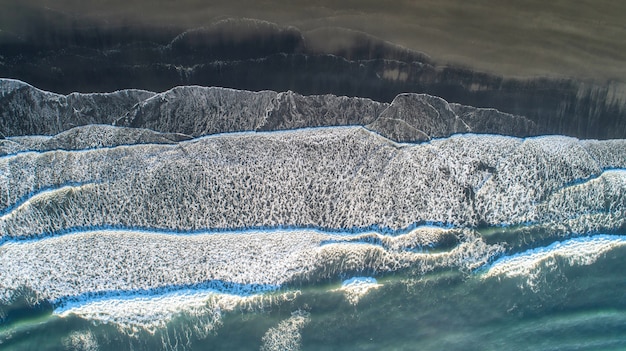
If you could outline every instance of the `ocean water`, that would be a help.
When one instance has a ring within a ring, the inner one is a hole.
[[[626,348],[626,280],[622,271],[626,261],[626,239],[618,235],[594,235],[566,239],[541,246],[509,245],[514,248],[474,270],[446,267],[425,273],[411,267],[391,274],[373,274],[369,272],[350,272],[354,275],[297,286],[285,286],[276,291],[254,294],[232,294],[206,289],[184,289],[163,293],[93,298],[60,307],[44,302],[35,305],[32,293],[24,291],[1,308],[3,319],[0,325],[0,350],[308,350],[622,350]],[[487,237],[508,237],[513,244],[520,232],[515,229],[492,229],[481,233]]]
[[[14,350],[541,350],[617,350],[626,348],[626,280],[623,272],[626,250],[624,149],[618,142],[582,141],[561,137],[517,138],[473,135],[457,136],[421,144],[395,144],[361,128],[346,127],[265,133],[224,134],[170,145],[139,144],[89,150],[25,152],[0,158],[4,213],[0,217],[0,350]]]

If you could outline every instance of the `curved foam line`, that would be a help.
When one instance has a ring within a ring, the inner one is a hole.
[[[421,142],[417,141],[413,142],[397,142],[375,131],[369,129],[362,125],[356,125],[321,126],[274,130],[249,130],[217,133],[204,135],[172,144],[154,143],[121,144],[113,146],[110,146],[76,149],[29,150],[15,152],[0,156],[0,159],[14,157],[30,153],[37,154],[44,154],[50,152],[86,152],[102,150],[109,150],[124,147],[129,147],[149,145],[171,147],[182,144],[196,142],[206,139],[210,139],[226,137],[248,136],[253,135],[268,135],[330,130],[362,130],[374,136],[384,140],[398,149],[409,146],[416,146],[429,145],[434,141],[439,141],[454,138],[469,136],[475,136],[479,137],[484,136],[491,136],[511,139],[523,141],[531,138],[522,138],[504,135],[496,134],[458,133],[446,137],[436,138]],[[124,127],[128,129],[133,127]],[[138,130],[143,128],[134,128]],[[55,135],[61,134],[62,132]]]
[[[553,190],[544,201],[538,203],[534,205],[542,204],[549,200],[549,196],[553,195],[566,189],[582,185],[601,178],[606,175],[617,174],[623,175],[626,179],[626,168],[604,168],[601,173],[595,174],[587,178],[577,179]],[[542,221],[525,221],[527,222],[513,223],[504,222],[487,226],[487,227],[500,228],[504,228],[522,226],[542,225]],[[596,210],[590,211],[578,212],[567,218],[573,219],[583,215],[606,214],[610,213],[609,211]]]
[[[522,252],[507,256],[501,257],[489,265],[479,268],[477,271],[485,274],[486,277],[494,276],[502,274],[517,276],[530,269],[529,267],[547,258],[551,255],[565,255],[569,253],[573,253],[583,256],[586,254],[594,254],[598,255],[603,252],[582,252],[571,250],[568,253],[568,249],[576,249],[579,245],[592,244],[607,244],[626,245],[626,237],[618,235],[598,234],[597,235],[575,238],[563,241],[557,241],[547,246],[530,249]]]
[[[21,197],[12,204],[6,207],[2,210],[0,210],[0,220],[7,216],[12,212],[22,206],[31,201],[46,195],[49,194],[71,188],[79,188],[86,185],[98,184],[102,184],[102,181],[86,181],[84,182],[68,182],[56,185],[47,186],[33,191]]]
[[[533,138],[550,137],[557,137],[562,135],[552,135],[533,137],[525,137],[523,138],[507,135],[491,133],[474,133],[470,132],[464,133],[457,133],[447,136],[432,138],[425,141],[420,141],[398,142],[383,135],[376,131],[367,128],[365,125],[354,124],[352,125],[323,126],[316,126],[275,130],[250,130],[227,132],[222,132],[200,136],[191,140],[182,141],[179,143],[196,142],[205,139],[210,139],[224,137],[238,136],[261,135],[284,134],[288,133],[331,130],[362,130],[374,136],[382,139],[398,149],[409,147],[415,147],[431,145],[434,142],[455,138],[474,137],[494,137],[515,140],[522,142]],[[573,138],[575,141],[580,139]]]
[[[131,296],[133,295],[89,300],[85,300],[84,303],[69,303],[63,306],[55,308],[52,313],[59,316],[64,317],[70,314],[78,312],[82,309],[91,307],[96,309],[104,307],[108,307],[119,312],[119,305],[125,309],[122,313],[128,312],[127,306],[133,303],[156,304],[160,307],[167,309],[167,305],[181,303],[193,303],[199,300],[205,300],[208,296],[213,295],[231,296],[237,298],[242,296],[223,293],[210,289],[197,289],[193,290],[183,290],[165,293],[161,295],[145,296],[141,295]],[[154,312],[152,309],[150,312]]]
[[[382,284],[379,284],[375,278],[371,277],[359,276],[361,277],[355,277],[343,281],[341,287],[331,291],[340,291],[344,293],[347,299],[351,304],[355,305],[366,295],[372,290],[376,289],[382,286]]]
[[[157,146],[167,146],[178,145],[174,142],[170,143],[158,143],[152,142],[150,143],[121,144],[119,144],[112,146],[93,147],[89,148],[73,149],[58,148],[42,150],[31,150],[19,151],[14,153],[10,153],[0,156],[0,159],[5,158],[18,156],[30,153],[33,153],[41,155],[50,152],[86,152],[102,150],[110,150],[123,147],[146,146],[152,145]]]
[[[591,210],[583,211],[573,214],[564,218],[568,219],[566,220],[574,220],[579,218],[580,217],[585,216],[604,215],[608,215],[612,213],[613,212],[606,210],[599,209],[595,210]],[[603,234],[619,234],[622,232],[618,229],[613,229],[615,230],[610,230]],[[583,234],[585,233],[581,233],[573,231],[571,234]],[[601,234],[599,233],[588,233],[591,234]]]
[[[174,144],[151,143],[121,144],[114,146],[110,146],[79,149],[59,149],[38,151],[34,150],[22,151],[0,156],[0,159],[28,153],[35,153],[40,154],[48,152],[60,151],[73,152],[86,152],[95,150],[110,149],[114,149],[120,147],[130,147],[144,145],[169,146],[198,141],[205,139],[239,136],[266,134],[266,135],[298,132],[305,131],[348,129],[362,130],[383,139],[397,148],[409,146],[416,146],[429,145],[434,142],[449,139],[470,136],[485,137],[491,136],[516,140],[523,142],[530,140],[559,137],[565,137],[580,142],[581,139],[559,135],[544,135],[524,137],[520,137],[491,133],[474,133],[470,132],[464,133],[457,133],[442,137],[434,138],[426,141],[402,142],[395,141],[373,130],[368,129],[363,125],[354,125],[321,126],[274,130],[247,130],[228,132],[222,132],[204,135],[188,140],[184,140]],[[144,101],[160,96],[158,94]],[[63,132],[56,134],[57,136]]]
[[[563,185],[555,190],[555,192],[562,190],[566,188],[572,187],[583,184],[601,178],[603,175],[613,173],[624,173],[624,176],[626,176],[626,168],[612,167],[605,168],[601,168],[601,172],[597,174],[594,174],[586,178],[576,179]]]
[[[387,236],[396,236],[408,233],[419,228],[432,228],[448,230],[457,228],[451,225],[437,225],[432,222],[416,222],[406,227],[398,229],[394,229],[377,225],[372,225],[365,227],[337,228],[331,228],[308,225],[301,226],[291,225],[265,226],[255,226],[236,228],[207,228],[192,230],[177,230],[166,228],[140,227],[131,227],[119,225],[92,226],[84,227],[73,227],[50,233],[40,233],[31,235],[27,237],[22,236],[16,237],[0,237],[0,247],[6,243],[29,243],[74,234],[98,231],[120,231],[164,234],[184,236],[189,235],[224,234],[243,234],[251,232],[260,232],[269,233],[281,231],[282,232],[293,232],[305,230],[326,234],[349,237],[351,236],[369,233],[374,233]]]
[[[11,153],[0,156],[0,159],[20,156],[33,153],[31,154],[41,155],[52,152],[84,153],[89,152],[104,150],[113,150],[119,148],[141,146],[168,146],[172,147],[176,146],[182,142],[196,140],[192,139],[176,143],[177,142],[169,143],[146,143],[124,144],[120,144],[112,146],[107,146],[87,148],[77,149],[66,149],[62,148],[43,150],[31,150],[19,151],[15,153]]]
[[[109,290],[89,292],[77,295],[65,296],[49,301],[55,308],[54,313],[61,313],[66,310],[91,303],[113,299],[122,300],[132,300],[142,298],[155,298],[162,297],[166,295],[174,295],[186,292],[196,293],[205,291],[242,297],[263,293],[276,291],[280,289],[281,285],[259,284],[244,284],[228,282],[220,280],[212,280],[207,282],[191,284],[166,285],[154,288],[147,289],[125,290]]]

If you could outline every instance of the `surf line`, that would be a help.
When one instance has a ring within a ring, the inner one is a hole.
[[[46,232],[29,235],[17,236],[10,236],[6,235],[0,239],[0,246],[9,243],[28,243],[75,234],[103,231],[116,231],[146,233],[165,234],[179,236],[222,234],[230,234],[234,235],[258,232],[264,233],[285,232],[311,231],[320,233],[347,237],[369,233],[376,233],[387,236],[395,236],[405,234],[420,228],[434,228],[447,230],[456,229],[460,229],[463,227],[456,227],[451,224],[438,222],[420,221],[403,228],[396,229],[376,224],[367,226],[360,227],[356,226],[347,228],[333,228],[311,225],[287,225],[265,226],[254,226],[227,228],[205,228],[189,230],[183,230],[177,229],[133,226],[115,225],[103,225],[74,227],[52,232]]]
[[[80,182],[67,182],[60,184],[47,186],[39,188],[40,189],[33,190],[17,199],[14,203],[6,207],[2,210],[0,210],[0,218],[9,215],[13,211],[32,200],[38,197],[58,191],[69,190],[83,186],[89,185],[93,185],[102,184],[104,181],[84,181]]]
[[[561,241],[556,241],[546,246],[531,248],[527,250],[508,255],[504,255],[490,263],[477,269],[475,273],[484,275],[494,268],[504,267],[514,262],[517,267],[525,260],[530,261],[534,260],[539,261],[551,255],[558,255],[566,257],[568,254],[584,256],[588,256],[599,255],[596,249],[588,252],[580,252],[580,245],[604,245],[613,248],[620,246],[626,246],[626,237],[621,235],[603,234],[594,234],[586,236],[572,238]],[[583,262],[586,260],[579,260]]]
[[[242,297],[278,291],[281,287],[280,285],[264,284],[247,284],[237,283],[220,280],[210,280],[205,282],[189,284],[179,284],[167,285],[151,288],[127,290],[112,290],[92,291],[83,293],[76,295],[63,296],[49,301],[54,307],[54,314],[61,314],[66,311],[88,304],[103,301],[114,300],[129,300],[157,298],[163,297],[169,295],[203,292],[219,294],[225,294]]]

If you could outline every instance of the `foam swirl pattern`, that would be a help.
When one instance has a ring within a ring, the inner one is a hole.
[[[383,290],[386,283],[376,281],[393,273],[419,277],[453,270],[469,276],[477,272],[481,282],[521,279],[520,286],[536,289],[537,279],[549,265],[588,266],[623,248],[626,223],[626,148],[621,140],[594,141],[558,136],[521,138],[493,135],[463,134],[419,144],[395,142],[362,127],[313,128],[287,131],[220,134],[187,140],[184,136],[109,126],[89,126],[63,133],[87,136],[101,133],[109,137],[102,143],[79,143],[69,150],[55,147],[67,136],[39,137],[22,142],[34,146],[0,157],[0,314],[26,291],[32,294],[32,303],[49,303],[61,318],[73,316],[112,324],[130,333],[167,333],[170,321],[186,318],[197,322],[195,335],[206,336],[221,325],[225,313],[246,305],[287,304],[286,294],[298,295],[301,289],[353,277],[372,276],[370,285],[328,290],[343,294],[356,309],[368,295]],[[304,340],[300,330],[310,324],[306,310],[273,325],[262,338],[266,349],[277,349],[273,345],[298,345]],[[71,344],[96,343],[92,333],[78,333],[63,342]],[[164,348],[178,349],[169,337],[163,336]],[[290,302],[294,310],[303,306]]]
[[[0,202],[3,215],[0,219],[0,239],[6,241],[42,237],[88,228],[141,228],[181,232],[239,228],[307,227],[355,230],[373,227],[394,231],[420,224],[436,223],[456,227],[496,226],[552,222],[559,223],[585,215],[599,215],[595,229],[612,231],[621,227],[609,217],[623,217],[624,199],[624,172],[613,169],[626,167],[624,148],[602,148],[606,141],[585,142],[563,137],[544,137],[524,139],[496,136],[462,135],[421,144],[397,144],[359,127],[345,127],[269,133],[226,134],[167,145],[144,144],[75,151],[28,152],[0,158]],[[578,232],[591,231],[582,223],[571,228]],[[589,195],[588,189],[598,196]]]
[[[121,293],[147,294],[193,287],[210,287],[218,291],[244,295],[275,290],[284,285],[336,277],[345,272],[366,270],[384,272],[390,272],[415,266],[424,271],[451,266],[472,269],[488,261],[490,257],[498,253],[499,248],[489,247],[470,234],[450,233],[446,230],[425,227],[402,236],[386,239],[388,245],[378,245],[364,240],[360,243],[343,240],[345,235],[326,233],[308,230],[282,231],[254,231],[184,235],[129,231],[100,231],[84,232],[32,242],[4,244],[1,249],[1,263],[9,272],[1,278],[0,282],[4,288],[2,300],[9,301],[13,292],[26,285],[55,304],[101,296],[115,296]],[[425,254],[417,241],[430,237],[432,246],[439,238],[455,234],[460,236],[461,243],[452,249],[433,255]],[[321,245],[328,240],[335,240],[332,244]]]

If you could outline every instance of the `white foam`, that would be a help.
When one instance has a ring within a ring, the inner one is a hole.
[[[178,288],[213,282],[217,289],[235,294],[245,294],[276,289],[314,261],[315,250],[329,235],[313,231],[279,231],[273,232],[251,231],[243,233],[180,235],[145,232],[108,230],[77,233],[33,242],[8,243],[0,247],[0,264],[7,273],[0,276],[0,299],[9,299],[12,292],[25,285],[37,293],[40,298],[56,301],[100,292],[166,290],[170,287]]]
[[[298,310],[293,312],[291,317],[281,322],[275,327],[268,330],[262,338],[262,342],[261,351],[295,351],[300,350],[301,342],[301,330],[310,322],[310,314],[307,312]]]
[[[89,351],[98,351],[99,347],[95,335],[91,331],[88,330],[84,331],[75,331],[71,332],[68,336],[63,339],[62,342],[66,350]]]
[[[565,187],[554,193],[539,207],[545,222],[549,221],[565,223],[571,231],[580,233],[591,232],[598,232],[613,228],[622,228],[626,220],[626,169],[606,170],[597,177]]]
[[[183,231],[205,228],[239,228],[289,225],[334,228],[366,227],[372,225],[395,229],[405,228],[414,223],[440,223],[457,226],[472,226],[482,222],[495,225],[534,222],[541,218],[540,202],[568,184],[599,174],[602,170],[582,145],[574,139],[551,137],[524,140],[494,136],[460,136],[403,148],[361,128],[344,127],[266,133],[226,134],[179,143],[174,146],[140,145],[111,149],[21,155],[8,159],[0,159],[0,205],[7,207],[37,189],[44,189],[52,185],[96,181],[100,186],[87,189],[77,189],[68,201],[54,200],[49,205],[56,211],[48,211],[46,206],[32,206],[5,220],[0,234],[15,237],[61,232],[78,227],[116,226],[169,229]],[[578,207],[570,206],[561,211],[571,211]],[[615,159],[624,154],[618,150]]]
[[[96,184],[90,183],[79,185],[67,185],[56,188],[44,190],[36,193],[11,210],[0,217],[0,222],[3,221],[9,220],[13,217],[19,216],[21,212],[27,211],[31,204],[36,203],[52,202],[61,199],[69,193],[83,189],[84,190],[93,188]],[[2,234],[0,230],[0,238]]]
[[[6,243],[0,247],[0,264],[6,273],[0,276],[0,300],[9,302],[16,291],[25,287],[33,291],[37,298],[51,301],[57,306],[77,300],[81,305],[98,297],[129,296],[133,298],[185,289],[211,288],[228,294],[245,295],[273,291],[289,283],[300,283],[322,279],[334,279],[348,272],[391,272],[412,267],[423,273],[442,267],[458,267],[462,269],[472,269],[487,262],[502,251],[498,245],[486,245],[480,237],[469,231],[464,231],[457,246],[447,251],[432,254],[401,249],[413,245],[422,232],[427,243],[452,230],[425,228],[412,230],[411,235],[385,238],[389,245],[344,242],[322,245],[326,242],[338,242],[347,238],[345,233],[337,235],[314,230],[297,230],[249,231],[185,235],[148,232],[109,230],[80,232],[28,242]],[[365,234],[378,237],[376,233]]]
[[[53,314],[63,317],[74,315],[100,323],[113,325],[117,328],[131,335],[141,330],[147,331],[152,333],[158,329],[162,329],[176,316],[184,316],[202,324],[206,333],[220,326],[222,313],[227,311],[231,311],[241,303],[257,298],[257,296],[241,296],[221,293],[208,289],[204,290],[182,290],[155,296],[128,296],[121,298],[109,298],[71,304],[55,310]]]
[[[335,291],[340,291],[344,293],[347,299],[351,304],[355,305],[366,295],[372,290],[376,289],[384,285],[378,283],[376,279],[372,277],[354,277],[349,279],[342,282],[342,286]]]
[[[527,284],[534,287],[536,275],[540,273],[542,267],[557,265],[557,259],[562,259],[571,266],[582,266],[594,264],[601,257],[608,252],[616,248],[626,246],[626,238],[620,236],[602,235],[596,235],[594,236],[571,239],[563,242],[556,242],[548,246],[529,250],[515,255],[504,257],[499,259],[490,266],[482,276],[484,279],[495,277],[505,277],[509,278],[518,277],[528,277]]]

